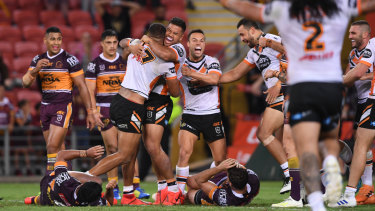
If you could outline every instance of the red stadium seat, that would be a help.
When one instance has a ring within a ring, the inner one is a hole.
[[[69,9],[76,10],[82,9],[81,8],[81,0],[69,0]]]
[[[7,91],[5,92],[5,96],[9,99],[13,106],[17,106],[18,102],[17,95],[17,91],[13,90],[9,91]]]
[[[21,78],[28,69],[30,65],[33,58],[33,56],[28,56],[24,57],[19,57],[14,59],[13,62],[12,68],[9,68],[15,70],[13,71],[12,72],[11,77],[16,78]]]
[[[74,30],[71,27],[62,25],[57,25],[56,28],[57,26],[60,30],[62,34],[63,38],[63,43],[68,43],[74,41],[75,41],[75,34]]]
[[[14,56],[13,53],[2,53],[3,60],[5,64],[8,68],[9,70],[11,66],[12,68]]]
[[[100,39],[100,34],[97,28],[96,28],[92,26],[86,25],[83,25],[75,27],[74,32],[75,30],[76,39],[79,40],[80,40],[83,33],[86,32],[90,33],[91,37],[93,42],[99,41]]]
[[[186,12],[185,11],[173,10],[167,10],[166,15],[166,19],[169,20],[173,18],[174,17],[178,17],[184,20],[187,26],[188,24],[188,17]]]
[[[223,54],[217,55],[222,49],[224,49],[225,46],[223,44],[219,43],[207,43],[205,49],[205,54],[210,55],[208,56],[213,56],[213,57],[217,56],[216,58],[220,60],[225,56],[225,51]],[[222,63],[221,65],[223,65]]]
[[[143,35],[145,27],[148,23],[155,19],[155,16],[153,12],[149,10],[142,10],[137,12],[132,16],[131,21],[132,28],[131,31],[132,35],[131,36],[135,38],[139,38]]]
[[[4,52],[5,54],[9,54],[13,55],[14,52],[13,49],[12,43],[4,41],[0,41],[0,52],[3,56]]]
[[[36,111],[33,110],[34,109],[36,104],[41,102],[42,98],[42,96],[40,92],[39,91],[35,91],[26,89],[22,89],[17,92],[17,96],[18,100],[19,101],[24,99],[30,101],[32,110],[32,113]]]
[[[183,0],[162,0],[161,3],[167,8],[167,12],[169,10],[185,10],[185,1]]]
[[[40,27],[32,26],[24,26],[22,30],[24,38],[27,41],[42,42],[45,34],[45,29]]]
[[[21,57],[33,57],[41,53],[40,46],[38,42],[26,41],[22,41],[20,42],[16,42],[14,46],[14,48],[16,56]]]
[[[20,29],[18,27],[6,26],[0,26],[0,40],[3,41],[13,42],[20,41],[22,40],[21,33]]]
[[[10,12],[11,12],[16,9],[18,8],[18,2],[15,0],[2,0],[5,4]]]
[[[95,15],[94,13],[94,18],[96,25],[97,26],[99,31],[102,32],[104,31],[104,25],[103,21],[101,17],[97,12]]]
[[[36,11],[30,10],[15,10],[13,13],[13,19],[14,23],[18,25],[19,27],[34,25],[34,26],[39,24],[39,18]]]
[[[11,18],[9,13],[9,18],[4,11],[0,11],[0,25],[9,25],[7,26],[11,25]]]
[[[58,11],[48,10],[43,10],[45,11],[41,11],[40,16],[41,21],[44,26],[47,27],[58,25],[66,25],[66,21],[62,13],[63,12]]]
[[[70,25],[74,27],[76,26],[85,25],[93,25],[90,13],[83,11],[79,10],[75,10],[73,11],[69,11],[68,14],[68,20]]]
[[[66,47],[67,52],[69,52],[71,54],[76,55],[76,52],[80,50],[81,49],[83,49],[82,43],[78,41],[73,41],[75,42],[71,42],[67,44],[67,49]]]
[[[21,9],[25,9],[29,10],[38,11],[42,10],[44,5],[42,2],[42,0],[18,0],[18,4]]]

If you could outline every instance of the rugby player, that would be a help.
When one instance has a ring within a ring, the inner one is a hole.
[[[203,31],[199,29],[191,31],[188,35],[188,39],[189,55],[182,70],[183,77],[179,78],[184,106],[178,137],[179,151],[179,158],[177,163],[176,172],[180,189],[184,192],[186,180],[189,175],[189,160],[193,151],[194,143],[199,139],[201,132],[210,149],[216,166],[226,158],[226,146],[225,135],[221,117],[220,107],[219,90],[217,84],[222,73],[220,67],[219,61],[215,58],[204,54],[206,39]]]
[[[284,90],[281,91],[281,82],[276,78],[271,78],[264,81],[268,89],[267,92],[268,94],[266,100],[268,104],[264,112],[259,126],[257,130],[257,137],[263,144],[280,165],[284,173],[284,182],[279,194],[283,194],[290,191],[291,187],[289,170],[288,166],[287,157],[281,142],[282,137],[275,137],[273,134],[277,131],[282,131],[284,123],[283,107],[284,97]],[[238,80],[248,72],[257,67],[261,72],[263,77],[268,70],[278,70],[281,68],[279,58],[281,54],[273,49],[268,47],[263,47],[259,46],[259,39],[263,37],[280,43],[282,39],[278,36],[264,33],[256,22],[246,19],[242,19],[238,22],[237,27],[238,33],[242,41],[248,45],[250,49],[245,59],[233,69],[223,74],[220,79],[219,83],[229,83]]]
[[[288,85],[291,85],[289,112],[293,135],[300,161],[302,179],[308,194],[308,200],[312,210],[325,210],[320,184],[319,174],[320,158],[318,144],[320,140],[325,141],[325,147],[329,155],[323,160],[323,168],[327,173],[328,183],[326,191],[330,202],[335,203],[339,199],[342,186],[342,180],[337,159],[339,148],[337,140],[343,88],[342,84],[340,54],[346,26],[350,18],[361,13],[372,11],[375,7],[375,1],[347,0],[311,0],[273,1],[265,6],[251,2],[234,0],[220,0],[221,4],[230,10],[240,15],[253,20],[266,23],[274,22],[279,31],[288,55]],[[365,164],[365,156],[362,163]]]
[[[65,148],[64,141],[69,126],[71,122],[72,106],[72,92],[73,84],[78,87],[80,95],[82,98],[88,113],[86,121],[87,127],[91,130],[95,125],[92,106],[89,93],[85,83],[83,70],[81,65],[76,57],[71,55],[61,48],[63,36],[59,28],[55,27],[49,27],[46,31],[43,41],[47,48],[47,52],[34,57],[27,72],[22,78],[23,86],[27,88],[31,86],[33,82],[37,79],[38,84],[41,89],[42,94],[41,111],[40,120],[44,138],[46,142],[47,150],[47,168],[46,175],[52,172],[54,164],[56,160],[56,153]]]
[[[233,159],[228,159],[221,162],[218,166],[208,169],[193,176],[188,177],[187,182],[189,189],[187,194],[188,198],[192,204],[201,205],[235,206],[244,206],[250,203],[254,197],[256,197],[259,192],[260,184],[258,176],[251,170],[246,168]]]
[[[93,175],[100,175],[107,172],[121,164],[127,164],[123,166],[124,184],[124,194],[120,204],[139,205],[147,203],[135,198],[133,193],[134,189],[133,185],[134,165],[138,149],[139,142],[142,132],[142,124],[145,117],[146,111],[144,103],[148,98],[151,91],[159,79],[164,76],[165,77],[169,92],[173,96],[179,96],[179,87],[174,64],[166,62],[155,55],[148,45],[144,45],[144,54],[140,57],[130,53],[128,58],[126,74],[122,83],[118,94],[114,96],[110,106],[110,114],[111,122],[118,128],[118,152],[108,156],[103,159],[88,172]],[[150,38],[162,44],[165,37],[166,28],[160,24],[152,24],[147,33]],[[175,194],[175,199],[180,198],[181,192],[177,190]],[[132,40],[130,44],[138,41]]]
[[[113,195],[113,190],[116,185],[116,180],[111,180],[106,186],[106,192],[104,193],[104,197],[101,197],[102,187],[102,181],[100,177],[88,175],[82,172],[68,171],[67,166],[67,161],[77,158],[84,157],[88,157],[98,159],[103,155],[105,149],[101,146],[95,146],[85,150],[63,150],[58,152],[54,166],[54,171],[43,177],[40,183],[40,195],[33,197],[29,197],[25,199],[25,204],[30,204],[66,206],[101,206],[112,205],[114,200]]]

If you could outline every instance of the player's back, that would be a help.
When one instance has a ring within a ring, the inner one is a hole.
[[[175,74],[174,64],[170,62],[166,62],[163,60],[157,57],[147,45],[144,46],[144,53],[141,58],[131,54],[128,57],[127,68],[125,76],[123,81],[121,85],[125,88],[129,89],[137,93],[143,97],[147,99],[150,92],[160,78],[164,75],[168,78],[176,78],[176,72]]]
[[[355,0],[335,0],[338,7],[338,12],[330,16],[323,14],[321,19],[312,18],[307,11],[306,20],[299,20],[295,17],[291,17],[290,12],[291,2],[287,1],[274,1],[265,8],[264,17],[265,22],[274,22],[278,29],[283,40],[289,60],[288,69],[288,84],[294,84],[304,82],[342,82],[341,59],[341,51],[345,32],[350,17],[358,14],[357,8]]]

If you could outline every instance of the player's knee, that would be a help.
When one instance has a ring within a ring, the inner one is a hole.
[[[159,153],[160,149],[160,144],[159,146],[155,144],[152,144],[149,143],[145,144],[145,147],[148,153],[152,156],[153,156]]]
[[[179,155],[180,159],[184,160],[188,160],[190,157],[192,153],[192,149],[182,148],[180,148]]]
[[[58,153],[56,152],[60,151],[60,146],[58,144],[51,141],[49,141],[46,148],[47,148],[47,153],[51,154],[52,153]]]

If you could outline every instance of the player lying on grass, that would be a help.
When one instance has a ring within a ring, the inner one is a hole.
[[[90,175],[80,172],[72,171],[68,171],[67,166],[67,161],[81,157],[88,157],[96,159],[100,158],[104,152],[104,147],[100,146],[95,146],[85,150],[65,150],[58,152],[53,172],[43,177],[40,183],[40,195],[33,197],[27,197],[25,200],[25,204],[30,204],[66,206],[99,206],[112,205],[114,200],[113,195],[113,190],[116,185],[116,180],[111,180],[106,186],[106,191],[103,197],[101,197],[102,187],[102,181],[99,177]]]
[[[240,164],[234,159],[228,159],[220,163],[217,167],[208,169],[188,178],[187,183],[189,189],[187,196],[190,202],[194,204],[201,205],[237,206],[243,206],[251,202],[251,201],[259,192],[260,185],[258,177],[252,170],[246,168]]]

